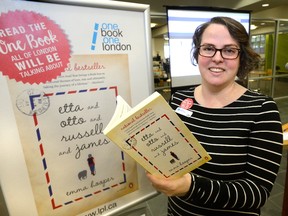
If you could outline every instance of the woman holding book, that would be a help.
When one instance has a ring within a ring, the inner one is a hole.
[[[261,57],[249,46],[249,36],[244,27],[238,22],[228,17],[216,17],[197,28],[193,37],[193,59],[197,62],[202,78],[202,85],[185,90],[178,91],[172,95],[170,104],[173,109],[185,109],[190,115],[178,115],[203,146],[212,158],[209,162],[178,179],[162,179],[147,173],[148,178],[156,190],[168,195],[168,215],[260,215],[260,210],[267,200],[271,191],[278,172],[282,154],[282,131],[280,117],[276,104],[271,98],[247,89],[236,82],[236,77],[242,81],[251,70],[255,69]]]

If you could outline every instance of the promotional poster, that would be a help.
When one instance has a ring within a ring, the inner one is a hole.
[[[151,93],[150,63],[147,36],[145,26],[142,27],[136,39],[132,26],[142,26],[145,20],[145,14],[137,12],[121,10],[103,8],[20,1],[4,1],[0,8],[0,36],[1,44],[0,55],[1,59],[0,68],[2,82],[6,82],[7,88],[1,93],[7,98],[7,103],[11,102],[12,114],[5,117],[9,121],[15,121],[14,133],[18,136],[19,142],[5,147],[6,152],[18,151],[23,154],[24,164],[15,158],[10,158],[26,169],[32,196],[26,200],[19,198],[14,201],[14,207],[10,206],[11,191],[3,189],[10,215],[16,215],[17,202],[33,203],[26,213],[36,212],[40,215],[78,215],[99,208],[111,203],[114,211],[118,208],[122,210],[132,202],[155,192],[139,179],[142,171],[133,160],[123,152],[103,134],[103,130],[113,115],[116,105],[116,98],[119,94],[131,104],[136,103]],[[14,178],[13,167],[9,171],[3,167],[1,176],[2,188],[13,188],[9,179]],[[4,135],[1,142],[10,143],[9,138]],[[107,10],[113,10],[113,16],[107,16]],[[6,157],[2,157],[2,163],[10,163]],[[136,87],[142,90],[135,96]],[[19,185],[27,188],[24,182]],[[106,213],[113,212],[108,209]]]

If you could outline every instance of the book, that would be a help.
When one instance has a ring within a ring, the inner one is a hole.
[[[187,127],[163,97],[160,93],[155,92],[132,108],[129,105],[119,94],[116,99],[117,105],[114,113],[110,121],[103,131],[104,135],[108,137],[111,141],[117,145],[137,162],[146,170],[152,174],[166,178],[177,178],[197,168],[211,159],[210,155],[206,151]]]

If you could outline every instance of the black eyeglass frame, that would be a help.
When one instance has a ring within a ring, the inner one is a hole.
[[[233,49],[237,50],[238,52],[237,56],[234,58],[229,58],[223,57],[222,51],[223,49],[227,49],[227,47],[226,47],[219,49],[216,48],[212,46],[215,50],[214,54],[211,56],[206,56],[201,54],[200,52],[200,48],[204,46],[208,46],[206,45],[201,45],[197,48],[198,50],[198,54],[203,57],[209,58],[213,58],[216,54],[219,51],[222,58],[226,60],[234,60],[238,58],[241,52],[241,50],[242,49],[233,47]]]

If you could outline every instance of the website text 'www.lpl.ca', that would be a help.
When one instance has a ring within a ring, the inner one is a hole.
[[[100,208],[96,208],[98,209],[94,211],[85,215],[86,216],[96,216],[101,215],[108,211],[117,207],[117,203],[110,203],[112,204],[108,204]]]

